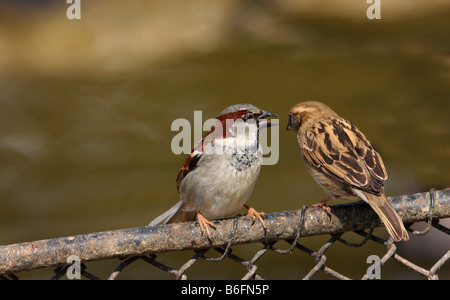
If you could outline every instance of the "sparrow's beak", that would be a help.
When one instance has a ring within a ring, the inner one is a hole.
[[[293,126],[292,121],[292,116],[290,113],[288,117],[288,122],[286,130],[290,131],[291,129],[292,131],[292,124]]]
[[[258,118],[262,119],[270,117],[278,117],[278,115],[277,114],[266,111],[262,111],[262,113],[260,117]]]
[[[259,118],[259,119],[263,119],[271,117],[278,117],[278,115],[277,114],[266,111],[262,111],[262,113]],[[264,122],[260,122],[260,125],[263,125],[263,127],[268,128],[274,125],[276,125],[271,123],[271,120],[264,120]]]

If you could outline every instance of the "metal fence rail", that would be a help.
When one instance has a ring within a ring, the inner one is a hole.
[[[199,260],[217,262],[226,259],[231,259],[246,268],[246,273],[241,279],[263,279],[257,272],[258,267],[256,263],[263,255],[270,251],[280,254],[286,254],[296,250],[303,251],[315,259],[315,265],[303,279],[311,279],[319,270],[340,279],[350,279],[327,266],[325,253],[336,241],[352,247],[362,247],[369,239],[386,247],[386,253],[381,259],[381,265],[392,258],[429,279],[438,279],[437,272],[450,259],[450,249],[429,269],[425,269],[398,255],[396,246],[391,239],[385,240],[373,235],[373,229],[381,225],[378,217],[369,206],[362,202],[332,205],[330,217],[323,209],[304,207],[300,210],[268,213],[265,222],[265,232],[258,221],[252,224],[252,220],[245,216],[213,221],[217,229],[211,231],[211,240],[200,234],[197,222],[191,222],[149,227],[132,228],[0,246],[0,279],[17,279],[15,273],[42,268],[55,268],[54,280],[60,278],[67,272],[68,258],[73,255],[79,258],[83,263],[81,274],[90,279],[101,279],[87,271],[85,264],[92,261],[108,259],[121,258],[117,267],[110,275],[108,279],[115,279],[123,269],[131,266],[133,262],[141,259],[153,266],[172,274],[178,279],[187,279],[186,271]],[[419,221],[428,221],[428,226],[423,232],[411,232],[417,235],[425,235],[432,226],[449,235],[450,230],[439,223],[439,219],[450,217],[450,189],[422,193],[389,198],[392,205],[402,218],[407,227]],[[194,256],[176,270],[158,261],[157,254],[181,250],[195,250]],[[233,254],[232,247],[250,243],[260,243],[263,247],[249,259],[244,259]],[[303,236],[331,235],[330,239],[317,251],[310,249],[299,242]],[[360,244],[351,244],[340,236],[350,230],[365,237]],[[204,253],[211,248],[222,254],[219,258],[208,258]],[[286,250],[275,249],[274,244],[282,239],[289,243]],[[361,279],[368,279],[365,274]]]

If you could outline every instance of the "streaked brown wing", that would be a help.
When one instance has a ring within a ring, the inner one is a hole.
[[[327,174],[340,181],[362,189],[370,193],[379,194],[383,189],[383,183],[388,177],[381,157],[367,138],[352,124],[348,121],[343,119],[335,119],[328,122],[320,122],[307,131],[303,138],[302,147],[302,155],[307,163],[321,169]]]
[[[195,169],[203,154],[202,149],[203,151],[203,143],[205,139],[204,137],[191,151],[191,152],[187,157],[180,169],[177,175],[176,181],[177,185],[177,189],[179,192],[179,188],[182,181],[188,173]]]
[[[226,132],[224,131],[227,127],[223,123],[227,120],[222,120],[216,119],[216,122],[220,123],[216,125],[213,125],[210,130],[195,146],[191,151],[190,155],[188,156],[178,172],[176,181],[177,183],[177,189],[179,192],[179,187],[182,181],[188,173],[196,168],[203,154],[203,150],[209,145],[214,143],[215,139],[225,136]],[[216,128],[217,125],[220,125],[217,129]]]

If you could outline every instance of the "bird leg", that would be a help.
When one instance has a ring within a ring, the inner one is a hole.
[[[247,209],[248,213],[248,217],[249,215],[252,219],[253,221],[252,225],[253,223],[254,225],[255,219],[258,219],[261,223],[264,230],[265,232],[266,230],[266,228],[263,220],[262,217],[266,217],[266,214],[263,212],[257,212],[254,208],[249,206],[245,204],[244,203],[244,208]]]
[[[317,204],[313,204],[312,207],[320,207],[326,211],[329,216],[331,215],[331,208],[325,204],[328,202],[328,201],[336,198],[340,196],[329,196],[323,199],[318,203]]]
[[[211,240],[211,235],[209,229],[209,227],[213,227],[211,228],[216,229],[215,225],[204,217],[201,213],[202,212],[198,212],[197,215],[197,220],[200,226],[200,229],[202,236],[205,230],[209,240]]]

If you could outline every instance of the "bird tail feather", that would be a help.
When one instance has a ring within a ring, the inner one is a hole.
[[[353,189],[356,195],[357,195],[363,200],[370,205],[380,218],[385,226],[388,232],[394,241],[409,241],[409,236],[407,231],[405,228],[402,220],[389,203],[384,193],[380,195],[374,195],[357,189]]]
[[[181,201],[180,201],[171,208],[156,218],[152,221],[150,223],[148,226],[154,226],[159,224],[163,222],[163,224],[166,224],[179,210],[183,202]]]

